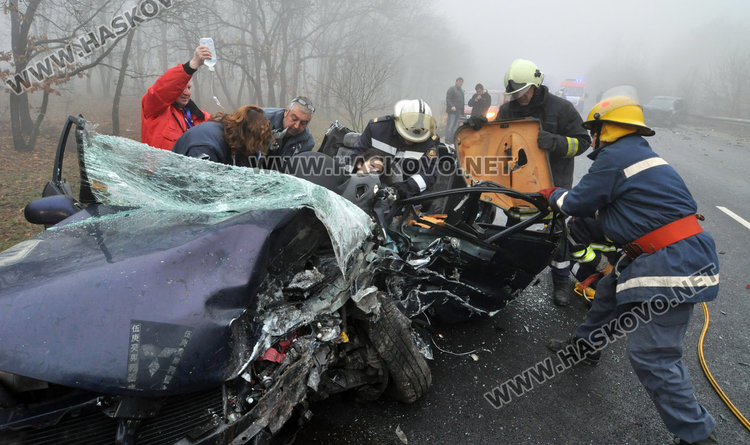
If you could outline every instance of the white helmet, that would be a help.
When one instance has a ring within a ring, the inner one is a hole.
[[[394,119],[397,132],[406,140],[411,142],[418,143],[424,142],[434,134],[436,127],[436,123],[429,106],[421,99],[415,99],[413,100],[402,100],[396,103],[394,109]]]
[[[541,84],[544,78],[543,74],[539,69],[536,64],[528,60],[520,59],[515,59],[512,63],[505,75],[504,81],[506,89],[506,95],[510,100],[514,100],[521,96],[533,86],[538,88]]]

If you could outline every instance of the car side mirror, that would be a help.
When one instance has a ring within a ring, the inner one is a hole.
[[[56,224],[79,211],[75,204],[75,200],[70,197],[62,195],[54,195],[35,200],[26,205],[24,211],[24,215],[27,221],[33,224],[38,224],[47,226]]]

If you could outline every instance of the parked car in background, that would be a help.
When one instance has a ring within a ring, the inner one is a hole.
[[[497,116],[501,104],[504,103],[504,99],[505,95],[503,90],[494,90],[487,90],[491,97],[491,104],[485,116],[489,122],[490,121],[494,120]],[[463,122],[471,116],[472,107],[465,105],[464,111],[464,115],[460,118],[460,122]],[[465,103],[468,104],[469,100],[474,96],[475,90],[465,92]]]
[[[685,103],[683,98],[671,96],[656,96],[643,106],[644,115],[647,125],[656,126],[672,127],[683,120],[685,113]]]

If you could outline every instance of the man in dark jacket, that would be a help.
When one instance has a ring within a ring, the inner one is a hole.
[[[486,117],[487,111],[491,104],[491,95],[486,91],[481,83],[478,83],[475,87],[475,93],[468,102],[467,105],[472,108],[471,113],[472,117]]]
[[[465,99],[462,87],[463,83],[463,78],[459,76],[456,80],[455,85],[448,89],[446,95],[446,110],[447,116],[446,135],[446,142],[450,143],[454,143],[454,138],[457,127],[458,127],[459,119],[464,112]]]
[[[598,282],[594,299],[585,321],[568,341],[555,340],[549,343],[550,349],[564,351],[558,357],[585,351],[579,358],[597,361],[602,348],[621,335],[627,334],[627,350],[633,370],[649,394],[667,428],[684,444],[716,444],[716,421],[696,399],[688,372],[682,361],[684,336],[695,304],[715,300],[719,289],[719,264],[713,239],[699,224],[696,203],[683,180],[673,167],[655,153],[643,136],[652,136],[655,132],[645,125],[641,108],[633,96],[621,95],[607,96],[592,109],[585,124],[591,131],[594,141],[593,164],[577,185],[569,190],[557,187],[539,191],[547,198],[552,209],[574,217],[597,217],[605,236],[628,253],[617,262],[613,271]]]
[[[196,48],[192,59],[188,62],[174,67],[166,71],[148,90],[142,98],[141,105],[141,142],[166,150],[171,150],[176,140],[188,129],[211,118],[208,113],[200,109],[191,99],[192,89],[192,77],[199,67],[204,64],[204,60],[212,58],[212,54],[207,46],[201,45]]]
[[[582,125],[582,119],[571,103],[566,100],[549,93],[548,88],[542,85],[544,75],[532,61],[517,59],[511,65],[505,76],[506,93],[510,100],[501,106],[497,120],[508,119],[533,118],[539,119],[541,126],[537,143],[540,148],[547,151],[554,185],[560,187],[571,188],[573,183],[574,157],[584,153],[590,145],[591,139]],[[553,300],[556,305],[564,306],[569,304],[571,289],[569,272],[571,264],[568,258],[567,246],[565,243],[550,264],[553,282]]]
[[[263,108],[267,118],[271,122],[272,130],[278,145],[269,152],[269,157],[276,157],[287,158],[302,152],[311,151],[315,145],[315,141],[308,127],[315,109],[310,100],[303,96],[298,96],[291,100],[289,107],[283,108]]]

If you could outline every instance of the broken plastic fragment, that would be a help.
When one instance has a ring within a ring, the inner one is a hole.
[[[400,425],[397,425],[395,432],[397,436],[402,443],[406,445],[408,444],[408,439],[403,431],[400,427]]]

